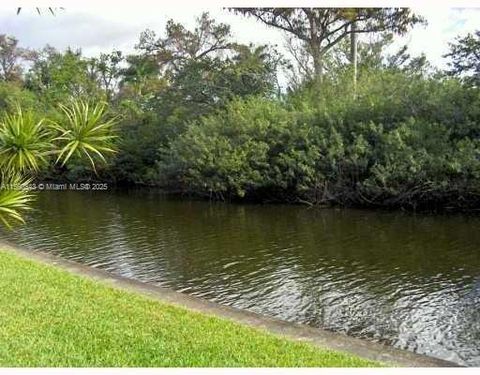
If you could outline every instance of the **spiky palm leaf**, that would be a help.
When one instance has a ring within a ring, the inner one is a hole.
[[[52,133],[49,126],[47,126],[43,120],[37,121],[31,112],[23,112],[19,106],[14,114],[6,114],[0,124],[0,166],[3,171],[10,170],[23,173],[27,171],[38,171],[41,166],[46,164],[48,155],[52,153],[53,144],[51,143]]]
[[[25,223],[22,214],[31,209],[30,203],[34,200],[34,195],[29,192],[28,187],[31,181],[31,180],[23,178],[20,175],[8,173],[9,174],[2,173],[0,185],[0,220],[7,228],[11,228],[14,223]]]
[[[81,157],[87,157],[91,164],[94,171],[96,171],[95,165],[95,159],[99,159],[106,163],[105,155],[115,153],[113,142],[116,137],[114,134],[114,127],[117,121],[115,117],[107,119],[107,107],[105,103],[99,103],[92,105],[85,101],[81,100],[75,100],[69,105],[59,105],[65,116],[65,121],[52,125],[61,134],[54,140],[60,142],[60,149],[57,160],[63,165],[74,155]]]
[[[86,102],[77,100],[66,106],[62,105],[61,109],[65,115],[65,120],[60,123],[46,123],[42,121],[36,121],[31,113],[23,113],[19,107],[13,115],[6,115],[0,125],[0,222],[9,228],[16,222],[24,223],[23,212],[29,209],[34,196],[28,189],[29,180],[24,177],[33,171],[38,171],[40,167],[48,162],[48,156],[52,154],[58,154],[57,161],[63,165],[74,155],[81,157],[87,157],[95,171],[95,160],[106,162],[105,155],[115,152],[113,141],[116,137],[113,133],[116,122],[116,118],[107,118],[106,104],[102,103],[91,105]]]

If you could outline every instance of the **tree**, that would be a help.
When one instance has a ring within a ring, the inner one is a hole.
[[[33,63],[26,76],[26,86],[31,90],[41,95],[44,100],[51,103],[56,103],[64,101],[71,96],[79,98],[82,97],[97,97],[99,94],[99,89],[94,77],[89,70],[89,65],[87,60],[83,58],[81,50],[73,50],[69,48],[63,53],[48,45],[41,50],[33,60]]]
[[[121,182],[134,182],[149,183],[158,177],[154,175],[156,164],[164,149],[168,149],[171,141],[188,128],[192,120],[225,107],[229,101],[237,97],[260,96],[274,96],[277,88],[277,69],[284,61],[275,49],[270,46],[244,45],[232,42],[229,25],[215,22],[205,13],[198,17],[194,27],[190,29],[172,20],[168,21],[164,35],[159,36],[148,30],[142,34],[136,47],[138,54],[128,56],[126,60],[128,65],[124,71],[120,87],[119,101],[120,107],[128,113],[121,125],[122,151],[115,160],[113,172]]]
[[[197,24],[193,31],[187,30],[182,24],[169,20],[166,27],[166,36],[163,38],[158,38],[154,32],[150,30],[143,32],[136,48],[145,54],[154,56],[160,69],[177,71],[181,69],[182,65],[191,60],[200,60],[205,57],[215,55],[223,51],[230,49],[233,44],[229,41],[231,37],[230,27],[224,23],[217,24],[206,12],[197,18]]]
[[[1,34],[0,37],[0,80],[7,81],[16,81],[21,79],[22,68],[21,64],[23,60],[31,58],[34,54],[27,49],[18,46],[18,40],[14,37]]]
[[[356,31],[356,22],[353,22],[350,27],[351,27],[350,42],[350,61],[353,67],[353,76],[354,92],[356,92],[357,81],[358,69],[358,34]]]
[[[170,20],[167,24],[164,37],[157,37],[154,32],[148,30],[142,33],[137,48],[142,54],[129,57],[130,66],[126,70],[124,82],[145,82],[144,78],[162,78],[168,82],[151,97],[159,106],[160,112],[168,117],[173,113],[183,123],[190,114],[197,116],[204,114],[213,109],[223,106],[227,101],[236,96],[261,95],[270,94],[273,90],[276,79],[277,66],[283,61],[276,51],[268,46],[241,45],[231,41],[230,26],[211,19],[208,13],[203,13],[197,20],[193,30],[186,29],[183,25]]]
[[[462,38],[458,37],[454,43],[450,43],[450,52],[443,56],[450,58],[448,74],[452,76],[458,76],[463,78],[468,84],[476,86],[480,85],[480,29]]]
[[[101,88],[106,94],[108,100],[110,100],[118,88],[119,80],[123,71],[120,64],[125,60],[120,50],[115,50],[110,53],[101,53],[98,58],[91,58],[88,63],[88,68],[90,69],[91,75],[98,83]]]
[[[166,85],[166,81],[161,75],[158,69],[158,65],[154,56],[142,54],[143,55],[128,55],[125,60],[128,66],[121,71],[122,80],[119,82],[120,92],[120,96],[124,98],[133,98],[137,100],[148,98],[153,94],[158,91]]]
[[[224,59],[207,57],[200,59],[192,59],[185,63],[182,69],[176,72],[169,88],[179,95],[178,99],[190,106],[205,105],[210,108],[223,106],[228,101],[237,96],[243,97],[254,95],[269,95],[275,88],[277,66],[282,62],[280,57],[271,49],[267,46],[239,45],[232,45],[230,52],[232,56]]]
[[[256,46],[252,44],[248,45],[236,44],[233,47],[234,55],[230,60],[228,67],[225,72],[233,94],[242,97],[253,95],[265,96],[275,92],[279,87],[277,73],[280,68],[288,65],[285,59],[274,47],[267,45]]]
[[[371,37],[370,40],[362,40],[357,42],[357,62],[359,75],[366,71],[389,69],[396,70],[424,72],[430,67],[424,55],[414,57],[409,53],[407,45],[401,46],[397,50],[390,52],[386,52],[387,47],[392,47],[393,41],[393,34],[387,33],[382,33]],[[345,39],[329,51],[325,59],[328,69],[327,74],[332,77],[346,70],[353,68],[351,61],[352,56],[351,40]]]
[[[424,20],[405,8],[235,8],[234,12],[253,17],[268,26],[279,29],[294,37],[305,49],[312,58],[314,78],[321,80],[324,72],[324,59],[327,52],[347,36],[353,34],[389,31],[402,34],[406,32],[413,25]]]

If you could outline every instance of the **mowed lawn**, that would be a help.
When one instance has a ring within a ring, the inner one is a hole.
[[[93,366],[184,367],[241,367],[246,366],[275,367],[280,366],[341,367],[375,366],[380,364],[346,354],[320,349],[309,344],[295,342],[232,322],[156,301],[147,297],[108,286],[96,281],[71,274],[65,271],[0,250],[0,367],[17,366],[31,367],[62,366],[89,367]]]

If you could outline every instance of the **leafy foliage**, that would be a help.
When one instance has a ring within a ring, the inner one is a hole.
[[[479,148],[480,91],[477,78],[478,32],[455,41],[448,56],[452,67],[447,73],[433,69],[424,56],[411,56],[405,46],[391,56],[385,53],[395,33],[403,33],[424,19],[408,10],[400,8],[356,9],[253,8],[236,10],[286,32],[290,37],[289,49],[294,59],[290,64],[273,46],[236,43],[228,25],[216,21],[204,12],[191,29],[171,19],[161,36],[147,30],[142,34],[133,54],[125,56],[118,50],[88,59],[78,50],[58,51],[48,46],[38,51],[22,50],[14,38],[0,37],[0,61],[8,71],[0,81],[0,109],[3,113],[0,131],[0,166],[13,174],[54,179],[99,178],[120,184],[148,184],[212,198],[411,208],[426,207],[472,208],[480,205]],[[280,69],[286,70],[292,81],[286,90],[278,83]],[[346,37],[360,33],[375,33],[375,39],[355,41]],[[26,73],[21,63],[26,60],[33,62]]]
[[[444,204],[459,207],[475,206],[479,202],[480,186],[480,144],[477,137],[479,114],[475,109],[479,102],[478,91],[466,90],[457,80],[441,82],[431,78],[424,78],[400,71],[387,71],[364,76],[360,79],[356,98],[347,91],[349,78],[323,84],[320,100],[315,87],[299,92],[283,105],[270,100],[252,99],[230,103],[226,110],[194,122],[183,135],[174,141],[159,164],[159,173],[187,191],[225,199],[285,200],[298,202],[400,207],[435,207]]]
[[[167,24],[164,37],[158,37],[150,32],[143,33],[137,48],[140,54],[127,57],[128,66],[119,92],[120,108],[124,118],[120,126],[119,137],[122,144],[121,149],[110,170],[113,180],[122,183],[158,183],[155,174],[155,164],[159,156],[159,148],[166,147],[189,127],[190,122],[200,116],[209,114],[223,108],[232,100],[238,97],[261,96],[274,96],[278,88],[276,76],[278,67],[284,62],[281,56],[270,46],[241,45],[232,42],[229,27],[215,22],[205,13],[198,18],[195,28],[188,30],[183,26],[172,21]]]
[[[0,177],[0,220],[7,228],[11,228],[16,223],[23,223],[25,222],[22,216],[22,213],[31,209],[30,204],[34,200],[34,195],[28,192],[27,186],[31,180],[22,178],[19,174],[13,173],[3,173]]]
[[[101,53],[98,58],[91,58],[89,62],[90,76],[93,76],[99,86],[105,93],[108,99],[111,99],[118,86],[120,77],[122,73],[121,63],[123,62],[124,58],[121,51],[115,50],[110,53]]]
[[[186,29],[182,24],[169,20],[167,23],[164,38],[157,38],[156,34],[151,30],[147,30],[141,34],[140,41],[136,48],[143,51],[148,55],[154,56],[159,68],[172,71],[176,71],[181,70],[183,63],[193,60],[200,60],[205,57],[209,56],[216,55],[231,48],[232,44],[230,41],[231,37],[230,27],[222,23],[219,24],[206,12],[196,19],[196,27],[192,30]]]
[[[105,161],[105,155],[109,154],[114,152],[112,129],[116,123],[115,118],[106,119],[106,104],[101,103],[91,106],[86,102],[78,100],[67,106],[61,105],[66,120],[58,123],[43,119],[37,120],[32,112],[23,112],[19,106],[14,114],[6,114],[0,125],[0,165],[2,172],[0,179],[0,221],[9,228],[15,222],[23,222],[22,213],[29,209],[33,196],[28,189],[28,185],[31,180],[27,176],[36,173],[48,165],[49,156],[58,155],[55,162],[61,162],[64,166],[70,159],[74,155],[88,159],[94,171],[98,160]]]
[[[453,76],[459,76],[464,78],[468,84],[479,86],[480,84],[480,30],[478,30],[472,34],[471,33],[462,38],[458,38],[455,42],[450,44],[450,52],[444,56],[450,58],[450,69],[448,73]]]
[[[54,139],[60,142],[60,149],[57,161],[64,165],[68,162],[72,155],[79,157],[86,157],[90,162],[93,169],[95,170],[95,163],[94,159],[99,159],[104,162],[106,162],[104,155],[113,153],[115,152],[112,143],[115,138],[112,130],[116,122],[115,118],[106,119],[106,104],[101,102],[91,106],[88,102],[79,100],[80,101],[74,101],[69,105],[59,105],[65,116],[65,121],[61,123],[56,123],[51,126],[61,134]]]
[[[27,60],[33,56],[32,51],[22,48],[18,46],[18,40],[12,36],[8,36],[4,34],[0,34],[0,80],[7,81],[18,81],[21,79],[22,67],[22,61]]]
[[[407,8],[233,8],[234,12],[249,16],[268,26],[281,30],[291,37],[290,41],[292,45],[291,51],[298,62],[301,55],[304,74],[312,71],[314,76],[309,78],[321,79],[325,69],[325,55],[335,46],[351,34],[389,32],[404,34],[415,24],[424,23],[424,19]],[[304,53],[295,53],[299,49]]]
[[[97,85],[95,71],[89,71],[90,65],[90,61],[83,58],[80,50],[67,49],[64,53],[58,51],[54,48],[48,45],[36,54],[32,66],[26,76],[25,83],[26,87],[38,94],[40,100],[51,106],[55,106],[71,97],[78,98],[101,99],[103,94]]]
[[[28,171],[37,171],[43,166],[47,165],[47,156],[51,154],[53,146],[51,139],[52,137],[52,132],[49,126],[42,120],[36,120],[34,114],[30,112],[23,113],[21,107],[17,107],[16,113],[10,114],[5,114],[4,118],[0,123],[0,167],[3,171],[10,170],[24,173]]]

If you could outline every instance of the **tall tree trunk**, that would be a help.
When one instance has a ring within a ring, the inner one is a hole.
[[[323,77],[324,70],[323,61],[323,57],[318,50],[312,54],[314,66],[314,73],[315,77],[313,78],[319,82],[321,82]]]
[[[313,60],[314,68],[314,79],[319,83],[322,81],[324,68],[323,63],[323,55],[321,51],[321,42],[318,37],[317,32],[318,26],[313,12],[307,12],[307,16],[309,21],[310,31],[310,42],[309,40],[310,48],[310,52],[312,56]]]
[[[354,95],[356,95],[357,81],[357,74],[358,76],[357,67],[358,63],[357,61],[358,53],[357,49],[358,43],[358,35],[356,31],[356,24],[354,21],[351,26],[351,31],[350,38],[351,36],[350,45],[350,59],[353,69],[353,79]]]

